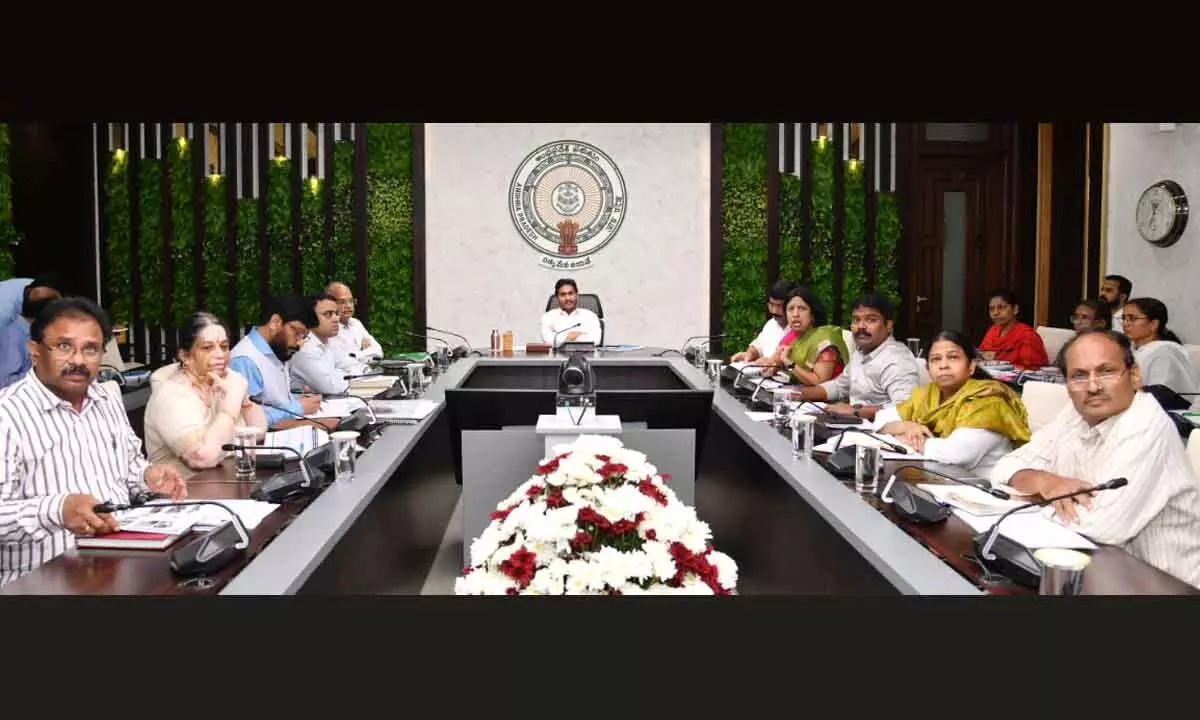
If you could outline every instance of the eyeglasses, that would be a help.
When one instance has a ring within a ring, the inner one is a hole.
[[[338,305],[352,307],[356,304],[354,298],[344,298],[336,301]]]
[[[1109,385],[1113,384],[1127,372],[1129,368],[1122,368],[1121,370],[1103,369],[1094,373],[1087,373],[1080,371],[1074,372],[1066,379],[1066,385],[1077,388],[1089,386],[1093,379],[1102,385]]]
[[[53,355],[56,359],[63,360],[69,359],[79,352],[83,356],[85,360],[95,360],[102,355],[102,348],[96,345],[90,344],[78,348],[69,342],[64,341],[53,345],[43,342],[41,344],[50,349]]]
[[[1128,324],[1148,319],[1147,316],[1138,316],[1134,315],[1124,314],[1122,317],[1122,324]]]

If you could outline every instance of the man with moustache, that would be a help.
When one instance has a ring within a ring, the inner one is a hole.
[[[1175,427],[1155,398],[1140,390],[1141,378],[1129,338],[1110,330],[1096,329],[1081,332],[1066,343],[1058,357],[1072,402],[1050,424],[1034,432],[1030,441],[997,462],[990,476],[991,483],[1013,493],[1042,499],[1077,491],[1120,477],[1128,479],[1126,487],[1056,501],[1044,512],[1097,543],[1121,546],[1133,555],[1184,581],[1200,588],[1200,486]]]
[[[347,284],[334,280],[325,288],[325,293],[336,301],[339,313],[337,332],[327,342],[337,353],[339,365],[350,374],[356,374],[364,371],[369,360],[383,358],[383,350],[380,344],[367,330],[362,322],[354,317],[356,303],[353,293]]]
[[[880,408],[909,399],[920,380],[917,362],[908,347],[891,336],[894,325],[893,311],[890,301],[880,294],[868,293],[853,302],[850,328],[855,344],[847,369],[836,378],[816,386],[798,388],[795,394],[802,400],[831,402],[825,408],[829,412],[872,420]]]
[[[768,291],[767,304],[768,318],[759,333],[746,349],[733,355],[730,359],[731,363],[750,362],[760,365],[766,365],[770,363],[788,329],[786,316],[784,308],[794,283],[785,280],[777,280]]]
[[[112,515],[95,513],[93,507],[104,502],[128,504],[132,496],[151,491],[179,500],[186,497],[186,485],[176,470],[168,465],[149,465],[128,419],[120,393],[95,382],[106,342],[112,333],[107,315],[88,299],[60,297],[42,308],[30,326],[27,345],[32,367],[22,378],[0,391],[0,584],[8,583],[74,547],[74,538],[116,531],[119,525]]]
[[[28,342],[30,338],[30,329],[40,312],[52,301],[62,297],[56,280],[48,276],[41,276],[32,280],[24,287],[21,297],[20,314],[0,331],[0,388],[7,387],[21,378],[29,371],[31,364]]]
[[[291,378],[287,362],[302,346],[310,331],[319,326],[312,297],[289,295],[271,298],[265,306],[263,324],[254,328],[238,342],[231,352],[229,368],[246,377],[248,397],[263,404],[269,428],[279,431],[302,423],[295,415],[306,415],[316,412],[320,406],[320,396],[295,394],[291,390]]]

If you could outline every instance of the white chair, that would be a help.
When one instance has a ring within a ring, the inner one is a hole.
[[[1192,344],[1185,344],[1183,346],[1187,353],[1190,361],[1194,369],[1200,371],[1200,345]]]
[[[1024,383],[1022,387],[1022,400],[1026,406],[1031,432],[1047,425],[1071,402],[1065,384],[1030,380]]]
[[[918,368],[919,380],[919,385],[922,386],[932,383],[932,379],[928,369],[926,360],[923,358],[913,358]]]
[[[1200,427],[1192,430],[1189,435],[1186,448],[1188,456],[1194,472],[1200,478]]]
[[[1038,326],[1036,331],[1042,339],[1044,345],[1047,353],[1049,364],[1054,365],[1059,352],[1069,339],[1076,334],[1074,330],[1047,326]]]
[[[848,351],[853,352],[855,347],[853,335],[848,329],[842,329],[843,338],[844,342]]]

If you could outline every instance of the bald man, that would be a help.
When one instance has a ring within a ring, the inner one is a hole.
[[[338,332],[328,340],[329,346],[343,357],[337,363],[338,367],[349,369],[354,364],[361,370],[369,360],[382,358],[383,352],[381,345],[373,338],[361,322],[353,316],[355,309],[355,300],[351,290],[345,283],[334,281],[328,285],[325,292],[335,299],[339,313],[338,318]]]

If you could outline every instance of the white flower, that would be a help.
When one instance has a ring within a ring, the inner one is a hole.
[[[691,574],[683,583],[681,588],[677,589],[681,594],[690,595],[714,595],[713,590],[703,581]]]
[[[590,591],[603,591],[606,583],[604,566],[599,563],[594,563],[586,559],[570,561],[567,565],[567,579],[569,584],[573,579],[583,584]]]
[[[576,522],[578,508],[570,506],[560,508],[548,509],[542,514],[532,516],[526,527],[526,534],[528,538],[538,542],[556,543],[561,540],[569,540],[574,537],[578,529]]]
[[[618,588],[622,595],[643,595],[647,594],[647,591],[643,589],[639,584],[628,582]]]
[[[616,522],[620,520],[635,520],[638,513],[651,511],[657,504],[653,499],[640,492],[635,485],[627,484],[617,487],[597,492],[598,505],[595,510],[611,522]]]
[[[560,461],[557,469],[552,475],[560,475],[563,479],[562,485],[570,485],[583,486],[598,483],[602,480],[600,475],[582,459],[573,455]]]
[[[481,565],[485,562],[494,554],[501,543],[509,539],[512,534],[504,531],[499,522],[492,522],[476,540],[472,542],[470,550],[471,564],[475,566]]]
[[[722,587],[728,590],[735,590],[738,574],[737,564],[727,554],[713,550],[706,557],[708,561],[717,568],[718,576],[718,581]]]
[[[694,553],[704,553],[708,543],[712,536],[711,530],[707,524],[698,520],[694,520],[689,522],[679,540],[688,550]]]
[[[667,544],[677,541],[681,541],[694,517],[694,511],[689,515],[689,507],[675,504],[665,506],[655,505],[647,514],[645,522],[656,531],[657,540]]]
[[[624,447],[618,437],[607,435],[579,435],[572,443],[556,445],[553,449],[553,453],[560,454],[568,452],[576,452],[587,455],[611,455]]]
[[[536,572],[525,592],[526,594],[541,595],[560,595],[564,594],[564,581],[562,576],[549,571],[547,567]]]
[[[488,571],[477,569],[465,576],[456,579],[455,593],[461,595],[505,595],[510,588],[516,588],[515,581],[498,571]]]
[[[658,541],[647,541],[643,544],[642,551],[651,563],[652,574],[662,581],[670,580],[677,572],[676,564],[670,553],[668,544]]]
[[[533,476],[522,484],[509,496],[504,500],[498,504],[497,509],[509,507],[527,499],[528,497],[528,491],[531,487],[542,485],[543,479],[539,476]]]

